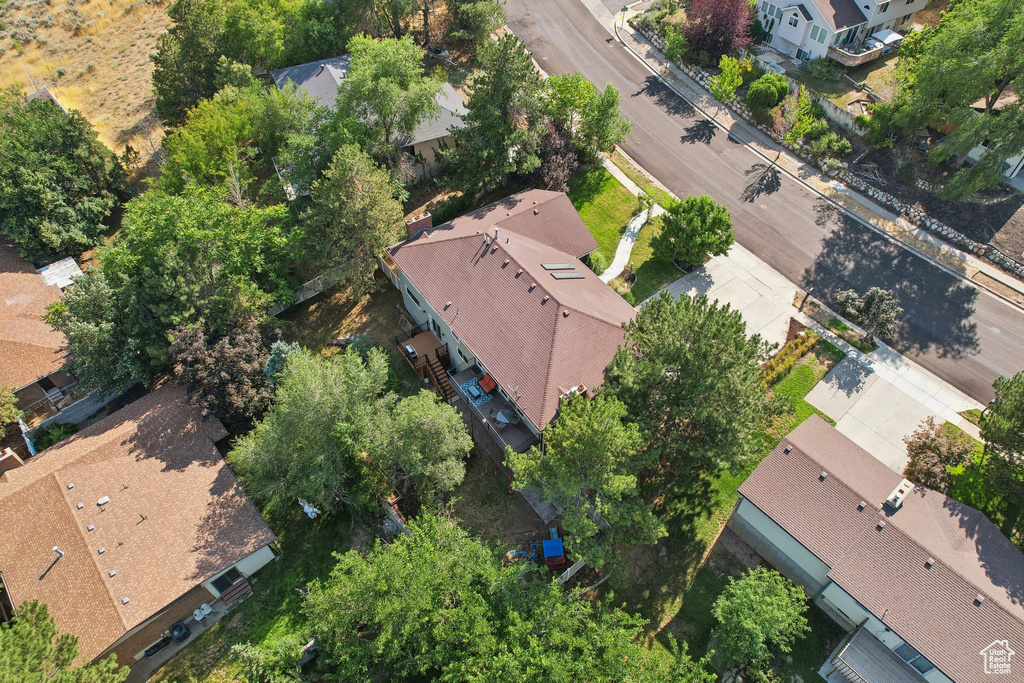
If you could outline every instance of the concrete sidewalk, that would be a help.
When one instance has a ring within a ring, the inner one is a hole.
[[[932,416],[940,422],[949,421],[974,437],[979,438],[978,429],[958,413],[970,409],[980,409],[984,406],[881,342],[876,350],[868,354],[863,353],[797,309],[793,304],[799,288],[739,244],[735,244],[725,256],[714,257],[702,267],[666,287],[675,296],[704,294],[739,311],[746,324],[748,334],[758,334],[767,341],[780,345],[785,343],[790,319],[794,318],[843,351],[847,356],[806,397],[807,401],[836,421],[837,429],[895,471],[902,472],[907,459],[903,438],[913,432],[926,417]]]
[[[1024,282],[981,259],[960,250],[928,232],[909,223],[861,194],[826,176],[786,150],[782,150],[772,139],[713,99],[710,94],[672,63],[640,34],[627,24],[616,32],[616,22],[609,21],[606,11],[594,11],[595,17],[641,61],[661,77],[668,86],[700,109],[703,115],[725,129],[734,140],[749,147],[796,179],[877,230],[886,234],[943,269],[968,279],[976,286],[1019,308],[1024,309]],[[628,12],[627,18],[637,13]]]

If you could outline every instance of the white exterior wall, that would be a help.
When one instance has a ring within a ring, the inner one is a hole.
[[[250,576],[274,559],[275,555],[269,546],[263,546],[251,554],[236,563],[233,567],[246,576]],[[201,584],[216,598],[219,598],[221,594],[212,584],[224,571]],[[226,572],[230,568],[223,570]]]
[[[813,595],[827,583],[829,567],[808,550],[763,512],[747,499],[742,498],[729,521],[729,526],[750,545],[772,563],[784,574],[804,587],[808,594]]]
[[[913,0],[909,3],[905,0],[891,0],[887,3],[876,0],[867,0],[860,3],[861,9],[867,19],[865,26],[860,29],[861,33],[860,38],[864,39],[881,30],[888,29],[898,31],[908,28],[913,23],[913,16],[918,11],[924,8],[928,0]],[[880,13],[879,9],[886,4],[888,5],[886,11]],[[870,10],[865,10],[863,4],[870,4]]]
[[[852,628],[863,623],[865,628],[881,642],[891,649],[895,649],[906,642],[895,633],[887,629],[884,624],[835,583],[829,583],[819,598],[834,610],[847,616],[850,620],[846,625]],[[923,675],[925,679],[931,683],[955,683],[935,667],[927,674]]]
[[[777,18],[778,11],[773,12],[772,7],[782,7],[781,3],[762,0],[758,5],[759,17],[763,27],[773,26],[770,31],[773,37],[771,44],[774,48],[792,57],[797,57],[797,50],[803,50],[806,54],[805,59],[816,59],[826,56],[828,46],[832,44],[834,33],[823,17],[819,16],[813,4],[809,3],[803,5],[812,15],[812,20],[807,20],[802,12],[794,7],[782,8],[782,19]],[[824,43],[810,38],[813,25],[825,32]],[[791,25],[790,20],[796,17],[796,26]]]
[[[1020,174],[1024,168],[1024,149],[1021,153],[1006,160],[1003,173],[1007,178],[1013,178]],[[978,145],[967,154],[967,158],[977,163],[987,151],[986,147],[982,145]]]

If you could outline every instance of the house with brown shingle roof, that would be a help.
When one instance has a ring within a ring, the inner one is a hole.
[[[65,337],[46,323],[43,318],[49,305],[60,300],[62,291],[81,271],[73,259],[69,258],[39,269],[20,257],[13,246],[0,241],[0,388],[13,388],[18,398],[18,409],[45,417],[68,406],[78,398],[73,391],[78,379],[65,370]]]
[[[218,420],[202,417],[179,386],[165,385],[0,476],[0,618],[7,619],[21,602],[36,600],[47,604],[59,630],[79,637],[79,661],[95,660],[117,652],[119,663],[131,665],[176,622],[189,620],[205,603],[218,610],[250,592],[247,577],[274,558],[270,545],[276,540],[214,445],[227,434]]]
[[[397,339],[401,351],[422,376],[433,379],[446,399],[462,398],[493,434],[498,444],[520,450],[528,448],[557,413],[561,399],[572,393],[587,393],[603,382],[606,367],[624,339],[623,325],[634,317],[635,310],[579,260],[597,248],[597,244],[565,193],[529,189],[436,227],[411,222],[408,239],[388,249],[383,258],[385,272],[403,295],[413,330]]]
[[[728,525],[781,573],[803,586],[814,602],[849,632],[819,671],[830,682],[876,683],[969,682],[991,681],[981,652],[996,641],[1007,641],[1014,650],[1024,652],[1024,555],[979,511],[933,490],[911,484],[816,415],[811,417],[786,437],[739,488],[740,498]],[[1022,680],[1024,661],[1015,676],[1004,680]]]

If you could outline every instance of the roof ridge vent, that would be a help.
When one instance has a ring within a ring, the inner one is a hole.
[[[904,477],[897,486],[884,502],[884,505],[894,511],[900,508],[914,487],[912,483]]]

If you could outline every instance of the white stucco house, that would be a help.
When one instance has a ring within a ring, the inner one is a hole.
[[[849,632],[818,671],[831,683],[978,683],[990,680],[983,651],[995,642],[1006,641],[1007,648],[1024,653],[1024,556],[981,512],[933,490],[911,484],[817,416],[813,416],[788,435],[739,488],[740,499],[727,525],[774,567],[804,588],[811,600]],[[1023,661],[1012,673],[1001,680],[1023,680]]]
[[[768,34],[767,42],[775,49],[791,57],[807,61],[828,56],[848,66],[855,66],[879,56],[883,48],[865,49],[859,48],[866,39],[882,31],[899,31],[912,25],[915,13],[927,5],[927,0],[892,0],[885,2],[874,0],[805,0],[798,2],[791,0],[761,0],[758,6],[758,17]]]

